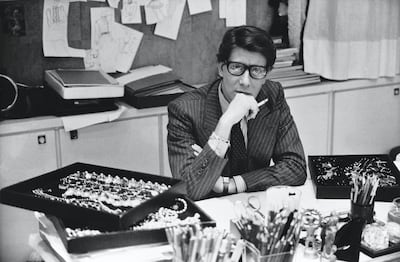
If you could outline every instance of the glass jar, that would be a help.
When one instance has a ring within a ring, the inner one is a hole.
[[[392,202],[393,204],[391,208],[388,213],[388,221],[396,222],[396,223],[400,224],[400,197],[394,198]]]

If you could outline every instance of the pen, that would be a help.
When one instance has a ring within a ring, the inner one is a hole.
[[[241,239],[239,240],[238,240],[235,247],[231,257],[230,260],[232,262],[238,262],[242,254],[242,252],[245,246],[245,242]]]
[[[259,107],[263,106],[267,101],[268,103],[268,98],[267,98],[263,100],[259,102],[258,102],[257,106]]]

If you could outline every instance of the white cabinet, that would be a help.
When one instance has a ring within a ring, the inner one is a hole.
[[[333,154],[379,154],[388,153],[391,148],[400,145],[400,95],[395,95],[396,87],[398,92],[400,85],[392,85],[390,86],[382,86],[339,92],[335,93],[334,102],[335,109],[333,123]]]
[[[74,139],[71,138],[71,133],[60,129],[61,162],[63,166],[71,164],[75,162],[80,162],[136,171],[153,174],[160,174],[160,146],[158,116],[151,116],[153,117],[137,118],[96,125],[84,128],[78,130]]]
[[[309,155],[321,155],[329,153],[329,127],[330,111],[329,94],[319,94],[315,95],[311,95],[287,98],[288,103],[293,117],[295,121],[304,149],[306,157]]]
[[[57,168],[55,134],[52,129],[47,131],[41,131],[2,136],[0,136],[0,188],[46,173]],[[28,243],[28,238],[31,233],[37,232],[38,223],[34,216],[32,211],[1,204],[0,207],[0,261],[15,261],[19,262],[26,261],[29,255],[32,251]]]

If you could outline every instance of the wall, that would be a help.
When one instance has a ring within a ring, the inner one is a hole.
[[[144,33],[143,39],[133,63],[132,68],[153,64],[161,64],[171,67],[188,83],[195,84],[212,81],[216,75],[216,51],[223,34],[226,30],[225,20],[219,19],[218,0],[212,0],[212,11],[190,16],[186,3],[178,36],[176,41],[153,35],[155,25],[136,24],[126,25]],[[83,68],[83,60],[79,58],[65,58],[43,57],[42,44],[42,18],[43,0],[32,0],[28,1],[13,1],[12,3],[22,4],[24,8],[26,36],[10,36],[1,31],[0,36],[1,41],[0,48],[0,72],[9,76],[17,82],[21,82],[30,85],[42,85],[43,71],[47,69],[60,68]],[[107,5],[105,3],[91,2],[74,2],[70,4],[68,37],[70,42],[70,46],[77,48],[90,48],[90,7]],[[266,0],[252,0],[247,2],[247,24],[262,27],[268,31],[272,23],[273,11]],[[118,10],[116,13],[118,23],[120,18]],[[1,1],[0,6],[6,3]]]

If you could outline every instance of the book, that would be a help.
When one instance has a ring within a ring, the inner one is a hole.
[[[277,58],[280,57],[288,56],[297,54],[299,51],[299,49],[295,47],[290,47],[292,48],[281,48],[276,50],[276,56]]]
[[[124,94],[124,87],[121,85],[113,78],[101,70],[64,69],[58,69],[54,70],[45,70],[44,79],[48,86],[54,90],[64,99],[84,99],[107,98],[122,97]]]
[[[295,54],[291,55],[278,57],[277,56],[275,61],[277,62],[288,61],[295,61],[296,59],[296,55]]]
[[[279,81],[284,88],[291,87],[299,86],[309,84],[317,83],[321,82],[321,80],[319,76],[315,76],[314,74],[314,76],[306,78],[300,79],[285,80],[281,80]]]
[[[303,70],[303,65],[291,65],[293,66],[289,66],[278,68],[273,68],[269,74],[271,74],[281,72],[294,71],[299,70]]]
[[[289,67],[293,65],[294,61],[290,61],[291,60],[287,61],[279,61],[275,62],[273,66],[273,71],[276,68]]]

